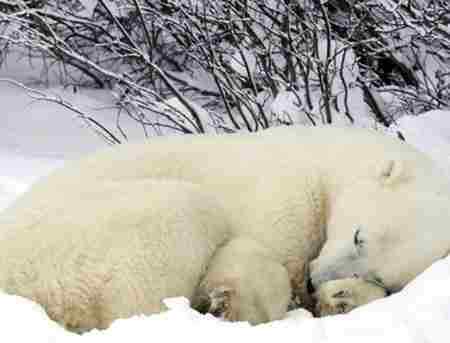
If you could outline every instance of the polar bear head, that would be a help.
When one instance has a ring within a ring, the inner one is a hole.
[[[341,314],[349,312],[355,308],[384,297],[387,295],[385,289],[373,283],[367,282],[359,278],[349,278],[347,279],[333,280],[321,284],[315,294],[316,301],[315,312],[314,310],[316,316],[324,316],[336,314]]]
[[[327,281],[353,277],[357,277],[383,285],[390,292],[397,291],[423,271],[436,260],[445,256],[450,251],[450,201],[449,192],[433,185],[435,181],[430,174],[429,180],[406,174],[401,161],[387,161],[374,176],[363,181],[358,182],[343,190],[330,203],[330,211],[327,223],[327,239],[318,257],[310,265],[311,280],[314,288]]]

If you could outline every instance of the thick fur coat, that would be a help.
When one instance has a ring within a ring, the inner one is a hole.
[[[350,128],[304,128],[292,127],[271,129],[257,134],[236,134],[224,136],[184,136],[153,139],[144,143],[128,144],[108,149],[67,165],[36,185],[11,208],[5,212],[11,218],[23,213],[36,220],[18,225],[21,229],[47,230],[38,217],[44,208],[57,206],[82,218],[82,201],[65,204],[65,195],[83,189],[95,189],[105,182],[113,182],[126,191],[130,183],[148,180],[174,180],[195,184],[216,199],[230,230],[230,241],[220,248],[210,261],[208,271],[197,288],[193,300],[194,306],[232,320],[246,320],[257,323],[280,318],[285,311],[291,292],[297,305],[312,307],[306,281],[310,263],[313,284],[317,287],[325,281],[357,275],[383,284],[388,289],[399,289],[434,261],[444,255],[450,247],[449,212],[439,210],[450,208],[449,184],[430,159],[399,140],[369,130]],[[143,193],[139,201],[130,199],[130,207],[141,211],[140,216],[153,207]],[[149,255],[167,254],[167,249],[156,246]],[[181,240],[168,248],[185,250],[186,244]],[[127,248],[123,249],[121,257],[109,257],[120,260],[125,259]],[[119,219],[121,205],[113,202]],[[425,239],[427,249],[416,250]],[[92,218],[102,217],[93,210]],[[409,262],[397,264],[399,260]]]
[[[15,206],[4,213],[1,220],[0,243],[0,287],[9,293],[27,297],[42,305],[50,317],[72,331],[83,332],[93,328],[107,328],[114,319],[128,317],[133,315],[157,313],[164,310],[163,299],[167,297],[183,296],[192,299],[198,284],[218,246],[223,244],[228,237],[229,226],[220,207],[213,198],[206,195],[195,185],[177,181],[156,181],[140,179],[115,182],[102,182],[78,189],[61,189],[60,201],[53,201],[47,197],[36,202],[34,207]]]

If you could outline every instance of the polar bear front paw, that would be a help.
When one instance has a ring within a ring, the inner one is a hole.
[[[207,294],[199,295],[194,299],[193,304],[193,308],[200,312],[205,314],[209,313],[218,318],[221,318],[228,321],[238,321],[237,300],[237,294],[236,290],[228,286],[218,286],[208,293]]]

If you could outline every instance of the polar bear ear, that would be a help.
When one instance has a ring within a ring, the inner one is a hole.
[[[408,176],[405,172],[403,162],[398,160],[386,160],[380,165],[376,171],[376,179],[383,185],[394,185],[402,182],[407,180]]]

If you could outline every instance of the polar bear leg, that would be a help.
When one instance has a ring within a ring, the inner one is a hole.
[[[138,280],[133,279],[129,274],[129,270],[120,269],[107,280],[103,280],[99,282],[97,287],[91,284],[83,290],[76,285],[71,285],[73,289],[67,288],[62,299],[63,305],[59,307],[58,311],[49,311],[49,305],[53,305],[53,302],[45,306],[50,318],[58,322],[69,331],[81,334],[89,331],[93,329],[107,329],[116,319],[123,318],[128,318],[139,314],[147,315],[159,313],[167,309],[161,300],[165,297],[156,288],[152,294],[145,294],[145,285]]]
[[[291,301],[289,305],[289,310],[293,310],[298,308],[302,308],[308,311],[313,312],[316,304],[316,299],[312,296],[313,290],[311,289],[312,285],[310,284],[309,271],[309,263],[307,260],[306,262],[299,259],[295,260],[295,259],[287,262],[286,267],[288,271],[292,289],[292,296]]]
[[[231,241],[219,250],[213,258],[206,275],[199,286],[192,302],[192,307],[203,313],[209,313],[230,321],[249,321],[252,325],[280,319],[285,315],[291,296],[291,288],[288,273],[284,266],[268,257],[261,245],[251,239],[239,238]]]

